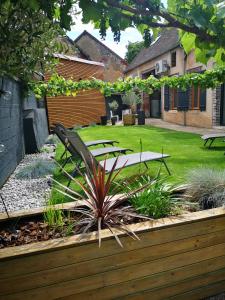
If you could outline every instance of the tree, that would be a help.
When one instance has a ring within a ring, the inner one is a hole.
[[[224,63],[225,59],[225,25],[224,21],[225,17],[225,1],[219,0],[168,0],[167,7],[159,0],[79,0],[79,5],[83,12],[83,22],[86,23],[90,21],[94,22],[96,27],[99,28],[102,38],[106,37],[106,32],[109,26],[114,34],[115,41],[120,42],[121,31],[129,27],[135,27],[143,34],[146,45],[150,45],[151,37],[151,30],[155,39],[159,31],[165,28],[178,28],[180,32],[181,42],[187,54],[194,48],[197,60],[205,63],[212,57],[219,63]]]
[[[125,58],[128,63],[132,63],[131,62],[144,47],[144,42],[142,41],[140,42],[133,42],[135,43],[129,42],[127,46],[126,45],[127,51],[125,55]]]
[[[26,82],[30,80],[33,77],[34,71],[41,72],[54,64],[53,53],[59,51],[61,47],[59,42],[57,41],[57,37],[64,34],[64,30],[69,30],[72,22],[72,9],[75,1],[71,0],[59,1],[61,0],[53,0],[49,1],[43,0],[0,0],[0,77],[5,75],[19,78]]]

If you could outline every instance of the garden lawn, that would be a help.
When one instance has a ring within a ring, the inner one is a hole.
[[[148,126],[132,126],[128,127],[120,126],[94,126],[81,129],[78,132],[84,141],[99,139],[110,139],[119,141],[118,146],[132,149],[136,152],[140,152],[142,143],[142,151],[162,152],[171,156],[170,158],[166,159],[167,164],[172,174],[168,179],[170,181],[179,183],[184,182],[188,175],[189,170],[202,167],[222,169],[225,165],[225,159],[224,155],[225,147],[225,142],[217,140],[211,150],[203,147],[203,141],[198,134],[195,134],[170,130]],[[146,171],[146,167],[142,164],[131,167],[127,167],[120,173],[120,178],[129,177],[138,173]],[[149,169],[148,172],[152,177],[156,176],[160,166],[162,176],[168,176],[165,167],[158,162],[148,162]],[[63,199],[63,196],[53,189],[52,196],[53,203],[56,203],[70,200],[68,199]],[[56,170],[54,176],[55,179],[64,184],[67,184],[68,180],[63,174]],[[64,146],[60,143],[57,147],[56,152],[56,159],[60,162],[60,157],[64,150]],[[73,168],[73,164],[68,164],[66,167],[67,172],[71,172]],[[73,182],[72,186],[77,189]],[[104,160],[104,157],[99,158]],[[94,149],[92,146],[90,149]]]

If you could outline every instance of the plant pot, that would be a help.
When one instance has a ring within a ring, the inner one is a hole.
[[[101,119],[101,125],[105,126],[106,124],[107,126],[107,116],[102,116],[100,117]]]
[[[123,122],[125,126],[130,125],[135,125],[135,115],[133,114],[127,114],[123,116]]]
[[[112,125],[115,125],[117,120],[117,117],[112,117],[111,120]]]
[[[138,114],[138,125],[145,125],[145,112],[143,111],[139,111]]]
[[[1,282],[0,298],[5,300],[14,299],[31,299],[35,300],[60,299],[91,299],[92,295],[97,299],[105,299],[108,294],[115,299],[140,295],[141,299],[158,299],[159,291],[161,299],[173,298],[180,299],[196,299],[208,297],[224,290],[225,274],[224,237],[225,211],[222,207],[209,210],[185,214],[180,216],[148,221],[142,223],[126,225],[135,232],[141,240],[136,240],[117,232],[125,248],[119,247],[109,229],[102,230],[102,247],[98,249],[98,233],[96,232],[61,238],[14,247],[0,249]],[[28,215],[26,211],[10,213],[19,219]],[[1,225],[7,221],[4,214],[0,214]],[[72,203],[65,206],[75,207]],[[36,214],[34,209],[30,216]],[[16,218],[11,221],[15,224]],[[41,212],[41,208],[35,211]]]

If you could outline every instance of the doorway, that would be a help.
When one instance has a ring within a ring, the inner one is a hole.
[[[156,90],[149,96],[150,106],[150,117],[153,118],[160,118],[161,116],[161,90]]]
[[[156,90],[150,95],[144,95],[144,102],[145,106],[149,111],[149,116],[152,118],[161,118],[161,88],[160,90]],[[154,69],[152,70],[151,70],[142,74],[142,78],[145,79],[149,77],[151,75],[155,76],[157,79],[158,77],[155,73],[155,69]]]

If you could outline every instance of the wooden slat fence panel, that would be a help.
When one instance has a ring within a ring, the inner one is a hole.
[[[75,97],[69,96],[47,97],[47,101],[49,120],[50,126],[54,123],[61,122],[67,127],[73,127],[76,125],[88,125],[92,123],[100,123],[100,116],[106,115],[105,100],[104,96],[100,92],[96,90],[90,90],[86,91],[80,91]],[[56,68],[57,73],[67,79],[73,78],[73,80],[78,81],[82,79],[90,79],[94,77],[98,79],[103,79],[104,67],[97,65],[63,59],[60,59],[58,64]],[[47,74],[45,79],[48,80],[51,74]]]

